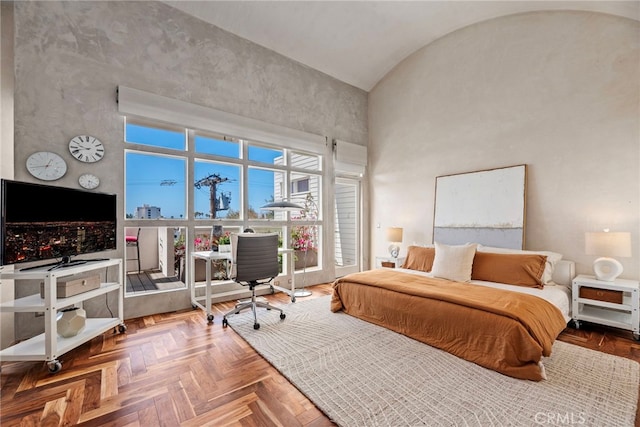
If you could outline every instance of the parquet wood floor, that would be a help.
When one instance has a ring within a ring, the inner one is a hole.
[[[52,376],[43,362],[3,362],[1,373],[0,426],[67,426],[71,425],[110,426],[333,426],[332,422],[230,328],[221,328],[221,315],[232,308],[232,302],[214,304],[215,325],[208,325],[202,310],[190,310],[127,320],[127,334],[105,333],[61,357],[63,369]],[[640,343],[632,340],[629,332],[588,325],[579,330],[569,328],[561,334],[559,340],[640,361]],[[323,284],[308,288],[314,293],[308,299],[331,294],[331,285]],[[286,295],[279,293],[266,297],[272,302],[283,305],[291,304]]]

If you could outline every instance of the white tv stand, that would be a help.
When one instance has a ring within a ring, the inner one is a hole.
[[[44,312],[44,320],[45,332],[0,351],[0,361],[46,361],[50,372],[55,373],[61,370],[62,365],[58,357],[112,328],[118,328],[119,333],[124,333],[126,328],[123,322],[123,268],[121,259],[107,259],[109,260],[89,261],[83,264],[50,270],[50,265],[21,271],[17,270],[4,272],[0,271],[0,280],[9,279],[18,280],[40,280],[44,282],[44,299],[37,293],[0,304],[0,312]],[[57,334],[57,315],[59,310],[69,306],[82,307],[83,301],[112,292],[117,292],[118,298],[117,317],[99,318],[87,318],[85,328],[76,336],[64,338]],[[65,298],[57,298],[57,281],[61,278],[80,274],[95,270],[106,269],[114,266],[118,267],[117,282],[102,282],[99,288]]]

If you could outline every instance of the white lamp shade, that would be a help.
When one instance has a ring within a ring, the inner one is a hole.
[[[402,242],[403,236],[403,228],[397,227],[391,227],[386,229],[386,240],[390,242]]]
[[[585,251],[587,255],[592,255],[612,257],[631,257],[631,240],[630,233],[626,232],[587,232],[585,235]]]
[[[614,281],[623,271],[623,267],[621,263],[612,257],[631,257],[631,242],[630,233],[626,232],[587,232],[585,235],[585,254],[601,256],[593,262],[593,267],[596,279],[604,281]]]

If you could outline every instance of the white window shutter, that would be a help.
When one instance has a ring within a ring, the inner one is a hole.
[[[334,140],[334,149],[335,169],[337,173],[345,173],[351,175],[357,175],[362,176],[365,171],[367,163],[367,147],[339,140]]]

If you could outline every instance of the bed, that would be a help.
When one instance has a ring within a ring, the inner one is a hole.
[[[544,251],[538,252],[493,248],[475,244],[447,245],[436,243],[434,247],[410,246],[402,269],[383,268],[351,274],[334,281],[331,305],[332,312],[342,310],[348,314],[395,331],[485,367],[516,378],[538,381],[545,379],[544,358],[550,356],[553,343],[570,319],[570,284],[574,274],[573,262],[562,260],[560,254]]]

